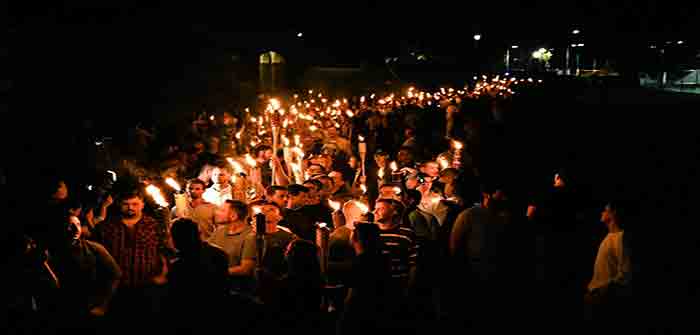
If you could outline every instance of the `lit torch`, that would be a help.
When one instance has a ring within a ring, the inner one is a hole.
[[[168,207],[169,205],[162,194],[160,189],[154,185],[151,184],[146,187],[146,192],[151,196],[158,206],[163,207]]]

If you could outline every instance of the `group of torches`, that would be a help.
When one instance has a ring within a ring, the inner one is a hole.
[[[460,89],[442,88],[432,93],[409,87],[404,94],[391,93],[380,96],[374,93],[352,99],[327,97],[321,92],[309,90],[301,94],[294,94],[287,99],[275,98],[263,98],[259,114],[245,107],[242,126],[236,133],[231,144],[238,157],[225,157],[235,172],[232,178],[249,178],[252,183],[261,181],[251,178],[253,170],[259,165],[250,152],[260,144],[269,144],[275,153],[282,149],[290,181],[300,184],[306,179],[303,170],[304,152],[302,138],[320,136],[323,129],[335,127],[338,133],[347,138],[353,138],[351,122],[353,118],[364,112],[384,112],[396,110],[408,105],[445,107],[450,102],[483,97],[500,98],[508,98],[515,94],[514,87],[518,85],[529,85],[541,84],[542,80],[517,78],[506,73],[503,77],[498,75],[491,78],[485,75],[473,78],[474,82],[471,88],[467,85]],[[442,170],[451,167],[460,169],[461,153],[464,146],[460,141],[452,140],[449,154],[439,154],[436,160]],[[151,184],[146,187],[146,191],[158,206],[168,207],[169,203],[157,186]],[[362,173],[364,177],[367,149],[365,138],[361,135],[357,135]],[[177,193],[181,193],[180,184],[171,177],[167,177],[164,182]],[[342,204],[329,200],[329,206],[335,210],[339,210]],[[369,210],[367,204],[355,199],[359,208]],[[396,162],[391,162],[389,166],[393,173],[398,173]],[[368,191],[365,184],[360,185],[363,194]],[[384,168],[378,170],[379,178],[383,178]],[[271,184],[275,184],[274,170]],[[210,120],[215,120],[215,116],[211,115]]]

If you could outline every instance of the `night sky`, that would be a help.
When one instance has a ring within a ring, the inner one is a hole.
[[[553,45],[566,43],[566,37],[573,28],[581,29],[588,48],[599,53],[614,55],[648,47],[651,41],[685,39],[689,45],[696,37],[699,9],[657,1],[642,2],[628,0],[614,3],[587,1],[510,2],[434,3],[383,2],[376,4],[365,2],[286,3],[282,5],[264,2],[242,5],[232,2],[227,6],[161,5],[146,6],[136,1],[74,1],[41,8],[32,3],[15,2],[2,12],[2,39],[17,107],[30,110],[48,110],[61,115],[74,115],[78,119],[97,114],[119,114],[133,124],[132,115],[147,115],[154,109],[169,109],[171,105],[198,104],[228,69],[223,64],[233,55],[248,57],[263,49],[288,50],[290,62],[306,65],[356,65],[362,63],[381,63],[384,57],[396,55],[417,48],[439,55],[470,57],[473,33],[482,33],[481,48],[496,54],[505,46],[526,41],[543,41]],[[297,32],[304,32],[303,39],[296,38]],[[634,57],[619,56],[633,61]]]

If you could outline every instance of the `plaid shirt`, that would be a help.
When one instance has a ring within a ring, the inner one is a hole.
[[[141,287],[150,282],[153,277],[161,274],[163,266],[162,257],[169,253],[167,231],[163,224],[148,216],[144,215],[141,220],[134,225],[133,229],[129,229],[126,225],[122,223],[121,218],[117,217],[107,220],[98,226],[97,239],[109,252],[117,262],[122,271],[120,286],[130,288]]]

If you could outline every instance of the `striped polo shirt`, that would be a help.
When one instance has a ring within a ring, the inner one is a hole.
[[[391,262],[391,274],[393,279],[404,283],[408,280],[410,268],[416,265],[417,249],[415,239],[415,234],[413,230],[408,228],[396,226],[392,229],[380,231],[380,236],[383,246],[382,253],[388,256]]]

